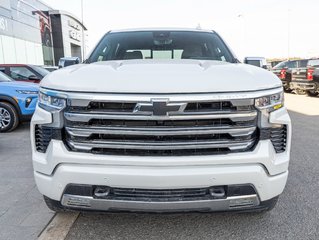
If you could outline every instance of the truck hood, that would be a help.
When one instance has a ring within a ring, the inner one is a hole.
[[[57,90],[81,92],[120,93],[203,93],[228,92],[237,92],[262,90],[281,87],[281,81],[272,73],[263,69],[249,65],[243,64],[234,64],[217,61],[185,60],[126,60],[122,61],[111,61],[88,64],[81,64],[68,67],[54,72],[48,75],[41,81],[40,86],[46,88]]]

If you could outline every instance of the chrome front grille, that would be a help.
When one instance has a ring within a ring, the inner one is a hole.
[[[151,101],[146,103],[147,111],[139,111],[135,109],[142,103],[138,101],[131,102],[119,101],[102,101],[74,100],[70,102],[64,113],[65,121],[65,142],[70,150],[97,154],[149,156],[171,156],[194,155],[223,154],[235,152],[251,151],[258,141],[257,112],[254,107],[252,98],[247,100],[209,101],[190,102],[184,101],[164,103],[163,106],[177,106],[175,110],[164,115],[152,115]]]

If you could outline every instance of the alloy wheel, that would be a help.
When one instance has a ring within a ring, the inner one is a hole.
[[[4,129],[4,128],[8,127],[11,121],[11,116],[8,110],[4,108],[0,107],[0,129]]]

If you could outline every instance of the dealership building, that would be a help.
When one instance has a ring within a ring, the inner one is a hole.
[[[87,30],[82,21],[70,13],[54,9],[47,5],[43,2],[38,0],[0,0],[0,64],[3,63],[11,64],[16,63],[21,63],[41,65],[57,65],[60,57],[78,57],[82,60],[86,53],[86,48]]]

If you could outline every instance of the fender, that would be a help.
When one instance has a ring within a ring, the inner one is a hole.
[[[21,119],[22,115],[20,108],[17,102],[11,97],[4,95],[0,95],[0,102],[3,101],[4,101],[8,102],[14,106],[18,113],[19,118]]]

